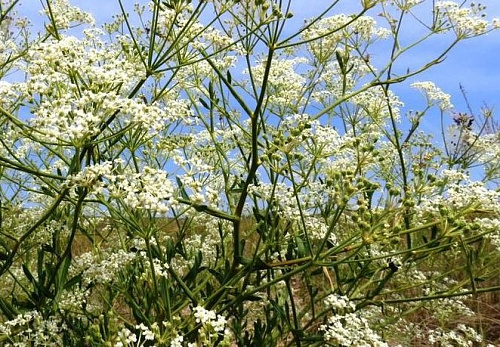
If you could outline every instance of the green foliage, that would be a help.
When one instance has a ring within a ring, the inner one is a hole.
[[[148,6],[136,5],[132,14],[120,0],[121,14],[98,30],[91,15],[62,0],[44,2],[45,32],[31,37],[25,22],[15,12],[19,1],[0,1],[0,178],[0,344],[8,346],[333,346],[444,345],[495,344],[476,304],[484,293],[498,292],[500,237],[498,175],[499,135],[490,111],[483,109],[483,117],[454,112],[450,97],[429,81],[411,84],[422,92],[426,104],[407,114],[392,87],[439,64],[460,41],[498,29],[497,21],[487,22],[481,5],[460,6],[451,2],[432,2],[433,11],[419,19],[424,35],[408,44],[406,21],[431,1],[362,1],[353,15],[332,15],[337,3],[326,5],[322,14],[299,25],[293,23],[295,1],[151,1]],[[432,60],[402,74],[403,54],[417,51],[417,44],[438,34],[451,39]],[[421,131],[421,122],[432,112],[441,113],[443,144]],[[388,54],[375,63],[370,57],[386,45]],[[379,25],[369,11],[379,11]]]

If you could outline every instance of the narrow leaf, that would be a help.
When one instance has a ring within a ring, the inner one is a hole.
[[[209,105],[207,104],[205,100],[200,97],[199,100],[199,101],[202,105],[204,107],[207,109],[209,109]]]

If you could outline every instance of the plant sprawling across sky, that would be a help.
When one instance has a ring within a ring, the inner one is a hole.
[[[403,346],[427,344],[433,346],[484,346],[495,342],[497,323],[481,320],[487,304],[484,293],[498,291],[500,248],[499,133],[490,110],[460,112],[454,109],[450,96],[429,80],[410,84],[424,98],[411,112],[403,112],[404,100],[394,92],[394,86],[437,66],[461,42],[500,28],[500,21],[488,19],[483,5],[450,1],[360,0],[354,14],[338,14],[339,1],[325,2],[323,13],[296,25],[295,1],[245,0],[216,1],[155,0],[138,4],[129,12],[119,0],[122,12],[100,28],[91,15],[64,0],[43,1],[44,30],[34,35],[27,20],[18,16],[18,0],[0,0],[0,344],[10,346]],[[417,54],[421,43],[442,35],[449,43],[422,65],[406,64],[408,54]],[[430,114],[442,115],[442,145],[420,127]],[[417,23],[422,36],[408,40],[407,22]],[[372,59],[376,47],[385,47],[386,55]]]

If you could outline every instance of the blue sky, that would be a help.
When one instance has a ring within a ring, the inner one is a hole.
[[[472,101],[479,106],[485,101],[493,106],[497,105],[500,109],[500,29],[484,36],[461,42],[448,56],[442,64],[422,75],[418,79],[427,79],[432,80],[444,90],[454,96],[454,104],[459,107],[461,99],[458,84],[462,83],[466,89]],[[309,18],[318,13],[318,8],[323,8],[322,1],[315,0],[297,1],[297,17]],[[478,2],[487,7],[486,12],[488,20],[496,17],[500,18],[500,0],[482,0]],[[428,45],[418,51],[423,56],[432,56],[439,42],[434,45]],[[357,3],[361,1],[340,1],[339,12],[351,12],[348,3]]]
[[[473,108],[477,110],[486,104],[496,109],[500,109],[500,41],[500,30],[484,36],[461,42],[447,57],[443,63],[412,80],[432,80],[446,92],[452,95],[452,101],[458,111],[466,111],[464,101],[461,95],[459,87],[460,83],[464,86]],[[119,13],[118,1],[112,0],[73,0],[72,3],[94,14],[99,24],[109,20],[113,14]],[[293,22],[298,26],[306,19],[313,17],[324,8],[326,1],[322,0],[293,0],[293,8],[294,15]],[[435,56],[439,47],[447,38],[443,37],[427,44],[406,57],[409,63]],[[21,13],[29,17],[38,25],[36,19],[41,18],[37,13],[40,8],[40,3],[33,0],[23,0]],[[402,89],[403,95],[399,94],[405,103],[407,109],[417,109],[418,105],[422,105],[423,100],[417,92],[408,94]],[[480,4],[487,5],[487,18],[500,17],[500,0],[482,0]],[[340,2],[333,13],[352,13],[360,1],[345,0]],[[417,27],[410,23],[406,32],[411,35],[417,32]],[[124,0],[125,4],[131,8],[136,1]],[[425,127],[432,128],[433,124],[426,122]],[[373,59],[377,59],[378,53],[374,53]],[[377,21],[383,23],[382,18]],[[376,18],[376,13],[371,14]],[[380,56],[385,55],[381,51]]]

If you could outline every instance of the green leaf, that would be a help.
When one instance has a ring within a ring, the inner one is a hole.
[[[6,243],[3,238],[0,237],[0,244],[5,250],[9,250],[10,248],[8,244],[7,245],[7,241]]]
[[[162,4],[169,9],[173,10],[175,9],[174,5],[173,5],[168,1],[162,1]]]
[[[207,271],[212,274],[219,283],[219,284],[223,284],[224,280],[224,276],[225,277],[222,273],[217,271],[217,270],[209,268],[207,268]]]
[[[271,269],[271,267],[259,258],[258,257],[254,258],[251,258],[241,257],[240,262],[243,265],[252,265],[251,269],[252,268],[254,270],[258,270]]]
[[[199,251],[194,258],[194,262],[190,270],[187,275],[184,276],[183,280],[186,282],[190,282],[195,283],[195,281],[197,277],[201,272],[201,265],[203,257],[201,251]]]
[[[28,309],[30,310],[35,308],[36,306],[32,301],[28,300],[19,300],[15,297],[13,297],[12,300],[13,306],[23,309]]]
[[[250,296],[245,296],[245,301],[261,301],[264,299],[260,296],[256,295],[248,295]]]
[[[8,302],[4,298],[0,297],[0,309],[2,313],[8,320],[12,320],[17,316],[19,312],[15,309],[13,305],[12,305]]]
[[[300,257],[304,257],[308,255],[306,247],[304,242],[301,237],[297,236],[296,239],[297,246],[298,252],[298,256]]]
[[[55,251],[53,247],[52,246],[47,244],[43,244],[41,247],[42,250],[48,253],[55,253]]]
[[[58,291],[63,288],[64,288],[67,278],[69,267],[71,263],[71,259],[70,257],[66,257],[63,261],[62,265],[60,269],[57,277],[58,281],[57,289]]]
[[[46,272],[43,271],[44,257],[45,252],[41,249],[38,250],[37,265],[37,271],[39,275],[39,282],[43,284],[45,278],[40,277],[40,273],[41,274]]]
[[[190,200],[188,195],[186,191],[182,182],[178,176],[176,176],[176,181],[180,190],[181,196],[183,199]]]
[[[81,282],[82,278],[82,274],[81,273],[77,275],[68,280],[64,285],[64,289],[66,290],[70,289],[76,284]]]
[[[206,101],[200,97],[199,100],[199,101],[202,105],[204,107],[207,109],[211,109],[210,108]]]
[[[209,96],[211,100],[213,100],[215,95],[213,87],[213,83],[211,80],[209,83]]]
[[[312,271],[311,271],[310,275],[313,276],[319,275],[323,275],[324,273],[323,269],[321,267],[316,269]]]
[[[335,51],[336,58],[339,65],[341,71],[344,72],[345,70],[345,65],[344,60],[339,51]]]
[[[38,284],[34,277],[29,270],[25,264],[22,264],[22,269],[26,277],[27,277],[29,281],[35,285],[35,287],[38,287]]]

